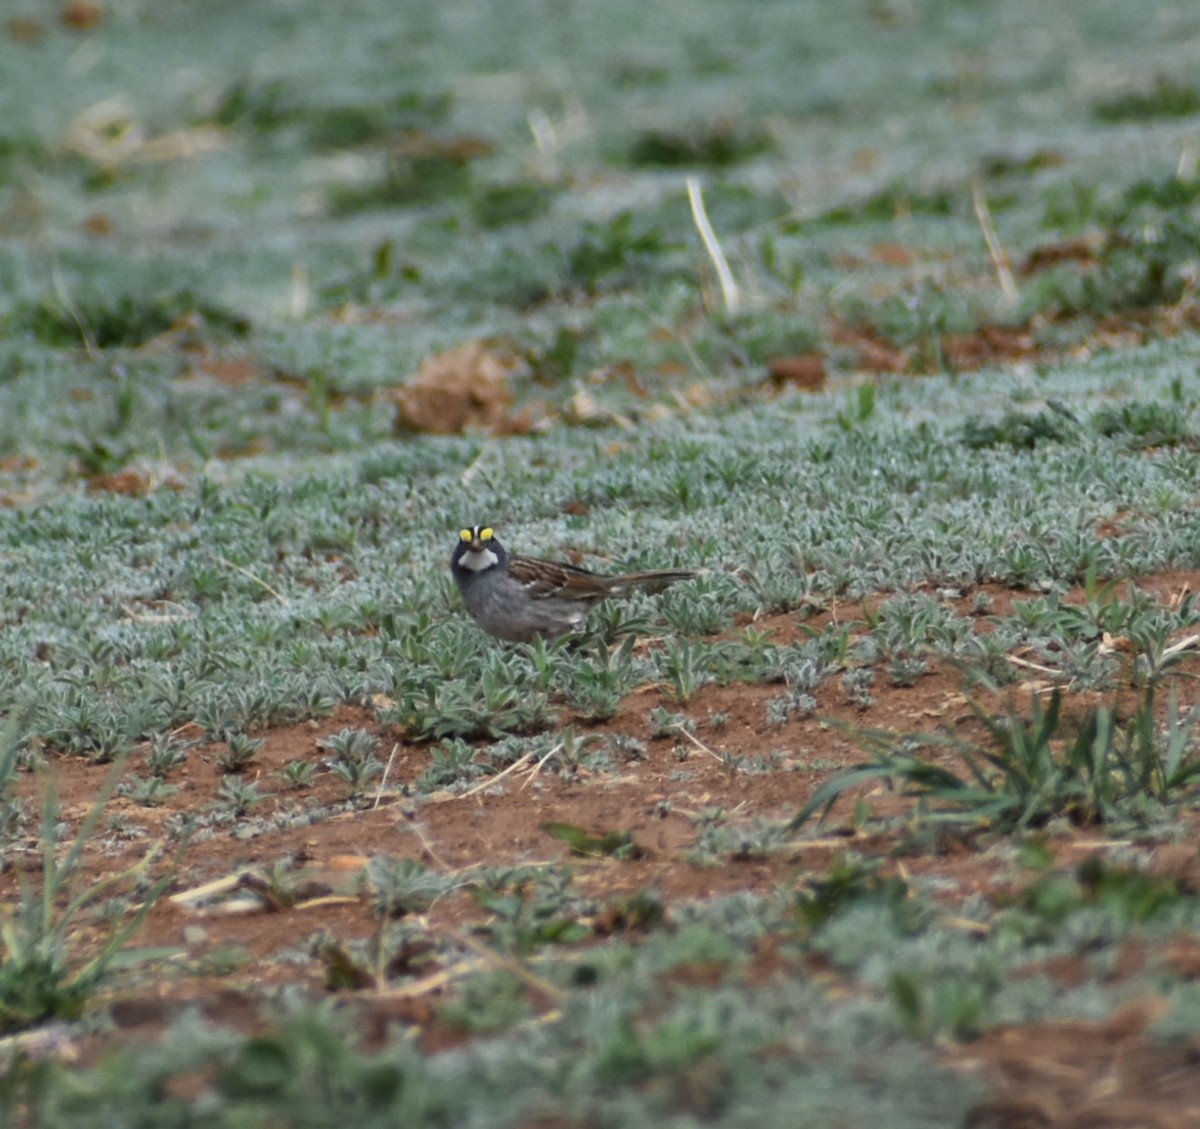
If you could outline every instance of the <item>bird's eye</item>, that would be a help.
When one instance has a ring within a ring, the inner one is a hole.
[[[491,540],[494,534],[492,528],[483,528],[479,534],[480,539],[485,542]]]
[[[472,541],[472,530],[463,528],[460,532],[460,540],[466,543]]]

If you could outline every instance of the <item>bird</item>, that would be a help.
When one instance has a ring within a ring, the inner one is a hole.
[[[485,632],[505,642],[528,643],[539,637],[552,640],[578,628],[594,605],[607,598],[623,596],[638,588],[656,592],[675,582],[695,577],[694,569],[659,570],[606,576],[576,566],[510,554],[497,539],[491,526],[475,526],[462,528],[450,562],[451,571],[470,614]]]

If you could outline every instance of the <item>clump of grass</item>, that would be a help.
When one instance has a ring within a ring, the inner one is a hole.
[[[95,954],[85,959],[77,956],[78,932],[88,908],[101,904],[108,895],[145,884],[149,870],[161,852],[161,845],[152,848],[137,864],[88,884],[83,881],[83,852],[92,837],[119,778],[122,762],[116,763],[65,854],[61,855],[59,836],[60,814],[55,793],[49,789],[44,800],[41,837],[41,874],[36,881],[20,873],[20,894],[0,933],[0,1032],[18,1031],[52,1018],[74,1019],[81,1015],[90,999],[111,974],[115,960],[173,880],[171,873],[144,888],[137,908],[112,928]]]
[[[722,119],[679,130],[652,129],[644,131],[636,137],[630,146],[628,154],[629,163],[635,166],[672,168],[687,167],[702,167],[725,168],[771,151],[777,146],[775,140],[767,130],[728,119]]]
[[[574,943],[589,936],[593,929],[583,918],[592,906],[574,892],[572,871],[555,869],[540,871],[520,868],[489,876],[489,881],[476,887],[473,892],[476,902],[494,916],[479,931],[493,947],[510,954],[526,955],[543,946]]]
[[[803,718],[810,716],[816,711],[818,704],[817,699],[803,689],[795,687],[786,694],[767,699],[766,708],[767,725],[774,729],[781,727],[794,718],[798,717]]]
[[[846,226],[874,222],[892,223],[898,216],[925,216],[946,217],[966,208],[965,201],[969,194],[954,188],[937,188],[924,191],[915,191],[908,184],[894,184],[852,204],[836,206],[819,215],[811,222],[823,226]]]
[[[479,225],[487,229],[497,229],[508,225],[526,222],[546,213],[552,204],[555,193],[554,189],[547,185],[526,181],[511,181],[477,186],[469,201],[472,216]]]
[[[305,760],[296,758],[289,761],[274,774],[289,788],[296,790],[304,790],[312,786],[316,773],[316,766]]]
[[[365,730],[348,728],[320,741],[319,746],[333,755],[332,771],[343,783],[351,799],[360,799],[372,781],[383,773],[384,766],[377,756],[380,745],[379,737]]]
[[[368,939],[342,943],[326,933],[314,939],[311,950],[324,966],[326,987],[331,991],[370,989],[376,991],[384,990],[395,980],[412,973],[431,958],[436,946],[418,924],[405,921],[397,924],[384,919]]]
[[[146,767],[153,777],[164,779],[187,761],[188,745],[169,734],[156,733],[151,737],[151,745],[146,757]]]
[[[562,822],[545,822],[540,827],[546,834],[567,844],[573,853],[590,858],[609,857],[620,860],[640,857],[645,853],[634,841],[632,832],[621,830],[595,834],[575,825]]]
[[[674,699],[681,704],[690,702],[702,686],[712,679],[708,669],[708,646],[683,638],[676,638],[668,641],[662,662]]]
[[[1090,421],[1091,426],[1102,436],[1123,438],[1132,449],[1142,449],[1188,445],[1194,448],[1199,439],[1189,423],[1187,407],[1182,403],[1140,402],[1134,401],[1122,404],[1106,406],[1097,411]]]
[[[395,918],[425,911],[438,899],[455,888],[455,882],[432,871],[415,859],[380,855],[371,859],[364,874],[364,881],[371,894],[376,913],[382,918]]]
[[[807,877],[796,893],[794,904],[796,914],[805,929],[814,932],[851,906],[869,903],[884,905],[894,915],[897,924],[918,904],[908,883],[898,876],[886,876],[881,873],[879,861],[867,861],[854,856],[844,855],[836,859],[828,872]]]
[[[224,90],[206,119],[222,127],[240,129],[251,135],[277,133],[286,129],[295,130],[306,145],[339,150],[380,142],[404,129],[426,129],[442,121],[453,104],[450,94],[406,90],[388,100],[336,104],[311,102],[307,91],[298,89],[281,79],[274,78],[258,81],[238,81]]]
[[[158,807],[178,791],[177,787],[169,784],[162,777],[154,776],[143,778],[136,774],[131,773],[118,787],[119,794],[128,796],[141,806],[150,807]]]
[[[1100,121],[1107,123],[1137,122],[1188,117],[1200,112],[1200,86],[1179,81],[1167,75],[1159,74],[1151,90],[1129,92],[1099,101],[1093,106],[1093,114]]]
[[[690,733],[694,732],[695,723],[684,714],[671,712],[656,706],[647,713],[647,720],[650,735],[652,739],[661,739],[676,736],[680,730]]]
[[[1052,411],[1027,412],[1009,410],[997,421],[970,418],[964,423],[959,433],[959,441],[970,450],[980,450],[997,447],[1007,447],[1013,450],[1031,450],[1043,443],[1062,442],[1071,431],[1070,422],[1061,415]]]
[[[7,332],[25,332],[46,345],[74,347],[84,346],[95,349],[136,347],[165,332],[185,317],[200,318],[210,330],[241,338],[251,330],[246,317],[202,301],[192,291],[180,290],[152,296],[126,294],[113,297],[77,297],[69,301],[45,299],[18,307],[5,319]]]
[[[13,711],[0,730],[0,843],[6,842],[10,833],[21,827],[24,817],[22,805],[13,793],[18,771],[26,754],[26,741],[24,730],[28,723],[28,709],[19,709]]]
[[[777,821],[756,819],[742,824],[728,824],[707,820],[701,821],[696,841],[688,853],[689,860],[698,865],[713,865],[719,862],[740,862],[761,861],[786,850],[791,828]]]
[[[1063,714],[1063,693],[1056,688],[1045,705],[1035,696],[1028,717],[1011,705],[999,718],[973,702],[972,710],[989,735],[989,744],[971,745],[957,739],[934,736],[901,736],[889,731],[856,731],[875,757],[871,764],[846,772],[823,785],[789,826],[799,828],[817,811],[827,812],[838,797],[876,779],[899,780],[917,801],[918,818],[928,821],[1015,829],[1040,826],[1053,817],[1065,817],[1080,825],[1139,818],[1146,801],[1166,806],[1194,794],[1200,786],[1200,762],[1195,739],[1200,709],[1182,713],[1172,692],[1164,727],[1157,722],[1155,685],[1146,684],[1131,720],[1122,723],[1115,705],[1095,706],[1073,723]],[[965,772],[933,764],[918,754],[922,745],[954,752]]]
[[[860,709],[868,708],[874,703],[874,698],[870,691],[875,679],[875,671],[868,667],[857,667],[842,673],[841,684],[848,700]]]
[[[625,287],[632,283],[641,267],[661,275],[664,261],[669,263],[674,246],[660,227],[627,210],[607,222],[587,223],[580,238],[563,253],[562,287],[567,292],[580,291],[592,295]]]
[[[337,216],[348,216],[370,211],[469,195],[472,186],[471,155],[459,155],[448,149],[447,152],[408,156],[382,162],[380,170],[376,176],[360,184],[334,184],[328,192],[329,209]]]
[[[413,740],[497,738],[506,733],[532,733],[546,728],[553,716],[548,702],[554,665],[515,651],[490,650],[481,653],[473,635],[432,630],[428,639],[412,637],[405,642],[403,669],[398,669],[393,695],[395,703],[384,712],[383,719],[401,725]]]
[[[632,656],[636,638],[628,635],[620,646],[611,651],[607,646],[592,647],[569,656],[565,654],[558,657],[559,667],[558,677],[569,703],[585,721],[604,721],[615,715],[622,699],[636,687],[640,671]]]
[[[265,744],[265,738],[254,738],[241,731],[231,731],[225,735],[225,747],[218,752],[218,764],[222,772],[229,774],[240,774],[250,767]]]
[[[453,786],[479,776],[484,771],[478,760],[478,750],[461,738],[453,738],[442,741],[430,750],[430,763],[417,779],[416,790],[422,793]]]
[[[217,810],[225,812],[235,818],[243,817],[259,804],[264,797],[256,782],[246,781],[235,775],[230,775],[223,780],[219,788],[215,805]]]

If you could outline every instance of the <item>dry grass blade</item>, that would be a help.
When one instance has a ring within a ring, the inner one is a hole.
[[[991,259],[1002,292],[1009,305],[1015,307],[1021,300],[1013,275],[1009,259],[1000,242],[994,226],[983,186],[978,180],[973,187],[973,207]]]
[[[729,267],[728,262],[712,228],[704,204],[699,180],[695,175],[687,178],[687,192],[694,222],[703,244],[716,272],[724,304],[728,311],[735,312],[738,308],[740,299],[738,286]]]
[[[530,761],[534,754],[530,751],[515,761],[505,769],[494,776],[489,777],[467,791],[457,795],[445,798],[458,800],[468,798],[488,789],[502,780]]]

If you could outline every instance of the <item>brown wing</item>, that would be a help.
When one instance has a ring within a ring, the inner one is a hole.
[[[600,600],[611,593],[611,579],[572,565],[512,555],[509,560],[508,573],[527,587],[531,594],[537,597],[559,596],[584,601]]]
[[[609,596],[623,594],[634,588],[643,587],[655,592],[676,581],[691,578],[696,574],[690,570],[662,570],[612,576],[601,575],[576,566],[517,556],[510,558],[508,573],[523,583],[537,597],[559,596],[584,601],[597,601]]]

